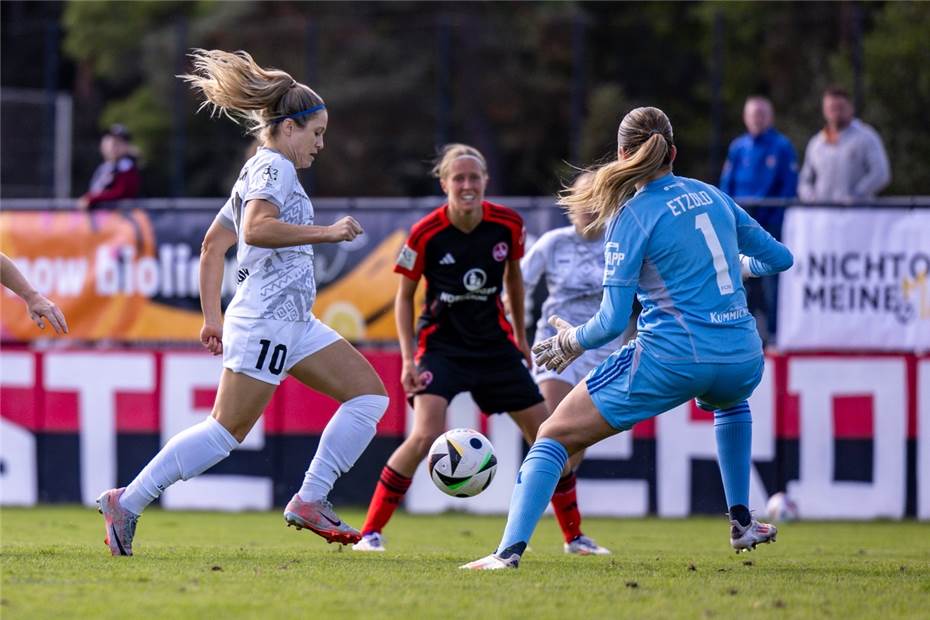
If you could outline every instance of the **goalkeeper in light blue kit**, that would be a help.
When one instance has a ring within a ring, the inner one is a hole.
[[[569,189],[560,201],[570,212],[594,214],[593,227],[606,224],[604,291],[599,312],[582,326],[572,326],[555,315],[548,320],[559,333],[533,347],[536,364],[561,372],[586,350],[598,347],[617,337],[626,328],[634,293],[642,305],[637,337],[594,369],[565,398],[541,428],[519,471],[502,540],[496,552],[461,567],[480,570],[516,568],[570,455],[696,397],[700,407],[713,411],[718,457],[730,518],[730,544],[738,552],[775,540],[776,527],[753,520],[748,507],[752,418],[747,400],[760,380],[765,360],[754,319],[747,309],[742,277],[769,275],[788,269],[794,261],[789,250],[772,237],[728,196],[709,184],[671,174],[676,153],[671,125],[664,112],[654,107],[633,109],[623,118],[618,131],[618,159],[597,169],[591,186]]]

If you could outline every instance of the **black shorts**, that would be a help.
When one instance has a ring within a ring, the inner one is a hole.
[[[521,411],[544,401],[534,380],[519,355],[479,358],[455,358],[427,351],[420,359],[417,367],[420,374],[429,384],[416,394],[433,394],[450,401],[459,393],[468,391],[481,411],[487,414]]]

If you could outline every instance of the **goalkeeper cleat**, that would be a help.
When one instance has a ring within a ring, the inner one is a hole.
[[[521,557],[521,552],[526,549],[526,543],[516,543],[500,553],[494,553],[461,566],[460,569],[467,570],[487,570],[518,569]]]
[[[777,533],[777,528],[773,525],[760,522],[755,519],[750,520],[749,525],[744,526],[734,519],[731,522],[730,544],[738,553],[745,551],[751,551],[759,544],[775,542]]]
[[[482,558],[460,566],[460,569],[469,570],[489,570],[512,569],[517,569],[519,566],[520,555],[513,554],[507,558],[504,558],[495,554],[491,554]]]
[[[327,540],[329,543],[352,544],[358,542],[361,538],[360,533],[340,519],[333,510],[331,502],[324,500],[319,500],[308,502],[301,500],[299,496],[295,494],[286,507],[284,513],[284,518],[289,527],[294,525],[298,530],[306,528]]]
[[[119,504],[119,499],[125,490],[124,487],[106,491],[97,498],[98,511],[104,516],[106,532],[105,544],[107,544],[112,556],[133,556],[132,544],[139,516],[124,508]]]
[[[385,552],[384,540],[380,533],[376,532],[370,532],[363,535],[359,541],[353,545],[352,549],[355,551],[370,552]]]
[[[584,535],[579,535],[571,541],[564,544],[564,553],[584,556],[591,555],[607,555],[612,554],[610,550],[600,546],[592,539]]]

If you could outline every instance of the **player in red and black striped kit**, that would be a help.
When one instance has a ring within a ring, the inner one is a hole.
[[[530,361],[524,326],[523,284],[520,260],[524,251],[524,231],[522,219],[514,210],[482,200],[488,179],[486,161],[477,149],[456,143],[446,147],[434,170],[449,201],[415,224],[394,268],[402,276],[395,301],[395,312],[403,362],[402,383],[414,407],[414,424],[407,438],[389,459],[378,482],[362,531],[363,537],[353,548],[360,551],[384,551],[381,533],[409,487],[414,472],[436,438],[445,430],[445,411],[451,399],[460,392],[468,391],[483,412],[508,412],[531,444],[549,411],[523,360]],[[574,475],[568,464],[552,501],[566,540],[591,540],[581,534]],[[413,327],[413,299],[420,277],[426,280],[426,300],[417,324],[415,349]],[[513,326],[507,319],[501,295],[505,290],[510,301]],[[575,545],[572,552],[586,554],[588,547]]]

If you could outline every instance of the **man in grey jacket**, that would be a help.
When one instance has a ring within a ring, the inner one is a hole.
[[[811,138],[806,149],[803,166],[799,176],[798,195],[802,201],[819,202],[845,202],[872,198],[889,184],[891,177],[889,161],[880,137],[873,127],[855,118],[855,110],[849,95],[843,88],[830,87],[823,93],[822,106],[826,126]]]

